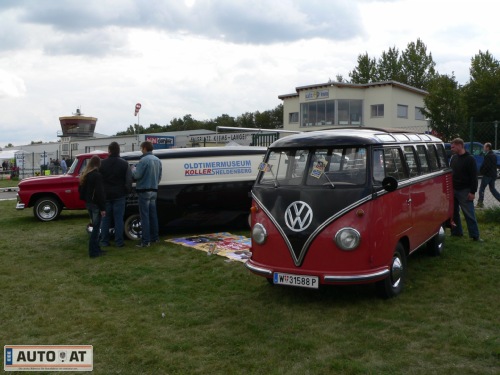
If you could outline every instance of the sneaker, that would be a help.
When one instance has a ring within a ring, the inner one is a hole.
[[[478,242],[484,242],[484,240],[478,237],[473,237],[473,239],[472,237],[473,241]]]
[[[150,247],[150,243],[144,243],[140,242],[142,243],[136,245],[136,247],[141,248],[143,248]]]
[[[476,208],[484,208],[484,203],[482,202],[478,202],[476,206]]]

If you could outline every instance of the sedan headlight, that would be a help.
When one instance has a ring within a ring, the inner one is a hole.
[[[343,228],[336,233],[335,238],[335,244],[343,250],[347,250],[347,251],[356,249],[359,245],[361,239],[361,235],[356,229],[352,228]]]
[[[265,228],[262,224],[258,223],[256,224],[255,224],[252,230],[252,240],[256,242],[257,244],[261,245],[265,243],[267,239],[267,232]]]

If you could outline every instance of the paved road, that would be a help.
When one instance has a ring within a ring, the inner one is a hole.
[[[17,187],[12,187],[14,188],[0,188],[0,201],[7,200],[15,200],[16,198],[17,191]]]

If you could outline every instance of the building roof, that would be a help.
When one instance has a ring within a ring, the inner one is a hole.
[[[385,86],[390,86],[397,87],[409,91],[423,95],[427,95],[429,93],[427,91],[408,85],[395,81],[383,81],[379,82],[376,82],[364,84],[360,84],[340,82],[331,82],[309,85],[296,87],[296,93],[283,94],[278,96],[279,99],[285,99],[299,96],[299,92],[314,89],[318,89],[330,87],[335,86],[341,88],[345,87],[350,88],[366,89],[367,88]]]

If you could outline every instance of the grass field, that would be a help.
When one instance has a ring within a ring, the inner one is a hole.
[[[482,374],[500,374],[500,270],[499,214],[481,215],[480,229],[486,242],[478,244],[465,239],[447,238],[445,253],[436,259],[419,252],[408,259],[409,275],[405,291],[394,300],[377,299],[373,286],[328,287],[315,291],[286,287],[271,286],[263,279],[249,273],[241,262],[225,262],[223,258],[169,243],[163,243],[147,249],[138,249],[129,241],[123,249],[111,248],[105,257],[90,260],[87,255],[87,235],[84,230],[87,219],[85,212],[65,212],[56,222],[42,223],[35,220],[31,210],[15,211],[15,201],[0,201],[1,242],[0,247],[1,345],[29,344],[94,345],[94,374]]]

